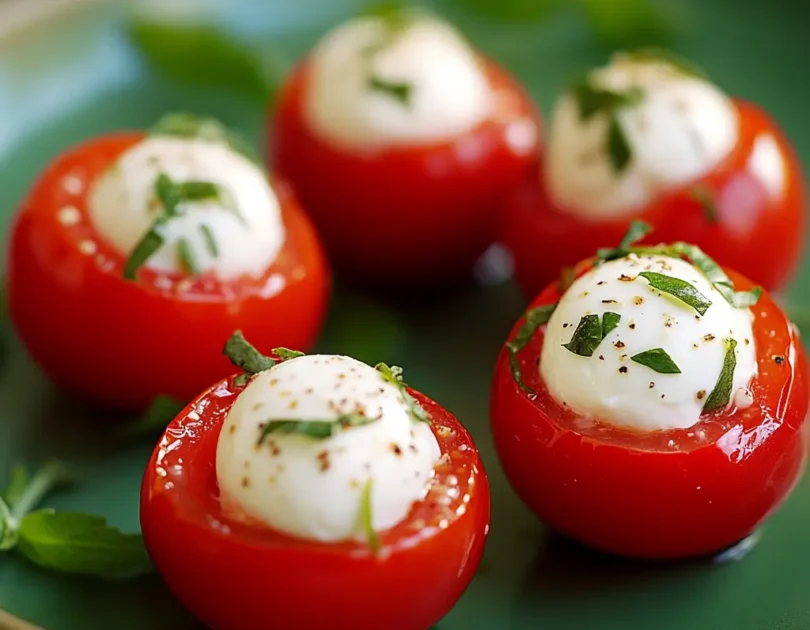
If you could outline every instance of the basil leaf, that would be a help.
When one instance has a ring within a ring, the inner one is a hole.
[[[132,281],[136,280],[136,272],[165,242],[163,236],[157,231],[154,225],[151,230],[145,234],[133,250],[127,260],[124,266],[123,275],[124,279]]]
[[[602,327],[598,315],[592,314],[582,317],[569,342],[562,345],[571,352],[580,356],[587,357],[592,356],[595,350],[602,341]]]
[[[661,348],[655,348],[637,354],[631,357],[632,361],[650,368],[658,373],[665,374],[679,374],[682,372],[666,351]]]
[[[402,368],[398,366],[389,366],[384,363],[378,363],[375,367],[385,381],[396,386],[400,392],[412,418],[416,421],[430,424],[430,419],[427,413],[416,400],[407,390],[407,384],[403,382],[402,375]]]
[[[649,283],[651,287],[662,292],[670,295],[689,306],[695,309],[702,317],[712,304],[712,302],[698,290],[695,286],[688,282],[678,278],[655,272],[649,272],[645,271],[639,273],[638,276],[645,278]]]
[[[256,163],[261,163],[261,159],[251,143],[246,140],[242,135],[228,128],[217,119],[210,117],[204,117],[184,112],[176,112],[164,115],[150,130],[153,135],[175,136],[183,138],[197,139],[211,142],[222,143]]]
[[[690,189],[689,196],[697,202],[702,207],[704,218],[710,223],[717,223],[719,220],[719,211],[712,190],[708,187],[704,185],[696,185]]]
[[[263,443],[266,437],[273,433],[288,434],[298,434],[317,439],[323,439],[330,438],[342,429],[367,425],[379,420],[379,418],[354,413],[341,415],[337,419],[329,421],[283,419],[269,421],[262,427],[258,441],[259,446]]]
[[[731,393],[733,382],[733,376],[737,361],[736,354],[736,350],[737,342],[732,337],[724,341],[726,348],[723,364],[715,387],[707,397],[702,410],[704,413],[716,410],[727,406],[731,398]]]
[[[631,246],[646,237],[652,231],[652,227],[648,224],[641,221],[634,220],[630,224],[627,231],[617,248],[605,248],[599,249],[597,253],[598,263],[609,261],[627,256],[630,252]]]
[[[620,120],[616,114],[612,114],[610,121],[608,135],[608,154],[612,168],[616,173],[620,173],[625,170],[632,157],[631,148]]]
[[[254,346],[247,341],[241,331],[237,330],[231,336],[226,343],[223,349],[223,353],[231,362],[234,366],[243,370],[249,375],[255,374],[271,368],[277,364],[277,361],[260,353]]]
[[[297,351],[291,350],[283,347],[273,348],[273,354],[279,357],[282,361],[301,357],[306,356],[304,352]]]
[[[403,106],[410,107],[412,100],[413,84],[405,82],[390,81],[382,78],[377,75],[372,75],[368,78],[367,85],[369,90],[386,95],[402,104]]]
[[[153,19],[139,18],[129,24],[129,38],[153,69],[176,81],[228,90],[247,98],[261,108],[265,108],[273,96],[277,81],[260,54],[249,46],[221,30],[209,25],[178,23],[164,23]]]
[[[7,505],[13,508],[19,501],[23,495],[31,480],[30,474],[27,468],[22,464],[18,464],[12,469],[9,482],[1,497]]]
[[[208,181],[187,181],[179,183],[174,186],[179,201],[202,201],[210,199],[220,200],[220,188],[218,184]]]
[[[360,524],[362,529],[366,536],[371,553],[376,556],[379,552],[380,544],[379,537],[373,526],[372,508],[371,503],[372,499],[371,495],[373,483],[372,478],[369,478],[362,489],[360,507]]]
[[[153,568],[140,534],[124,534],[108,525],[103,517],[72,513],[58,513],[47,509],[33,512],[24,517],[20,524],[18,550],[32,562],[42,567],[65,573],[108,577],[113,576],[132,576],[151,572]]]
[[[168,396],[158,396],[152,402],[149,408],[133,423],[125,426],[120,433],[121,439],[133,439],[147,436],[151,437],[162,433],[168,425],[186,406],[183,402]]]
[[[179,258],[181,268],[186,274],[194,276],[198,275],[201,272],[195,255],[192,250],[190,242],[185,238],[179,238],[176,244],[177,254]]]
[[[602,317],[602,340],[613,330],[617,327],[621,319],[621,315],[617,313],[611,312],[605,312]]]
[[[217,258],[219,254],[219,249],[215,238],[213,232],[209,226],[205,224],[201,224],[199,228],[201,233],[207,250],[212,257]]]
[[[624,57],[633,61],[642,63],[647,62],[658,62],[667,64],[678,70],[684,75],[707,81],[711,79],[704,70],[693,63],[663,48],[647,47],[623,53]]]
[[[725,286],[722,290],[718,289],[734,308],[747,308],[756,304],[759,300],[762,294],[763,290],[761,287],[756,287],[749,291],[734,291],[733,289],[729,292]]]
[[[623,91],[612,90],[594,86],[587,77],[576,82],[570,90],[578,105],[580,119],[586,121],[601,113],[612,115],[619,109],[632,107],[640,103],[644,95],[643,90],[637,87],[633,87]]]
[[[5,500],[0,497],[0,552],[7,551],[14,548],[17,544],[18,540],[18,534],[13,516],[9,507]]]
[[[530,309],[525,314],[525,322],[518,330],[514,338],[505,344],[513,379],[518,386],[529,394],[535,394],[534,390],[523,381],[517,354],[527,346],[539,328],[548,322],[557,306],[556,302],[552,305],[546,305]]]

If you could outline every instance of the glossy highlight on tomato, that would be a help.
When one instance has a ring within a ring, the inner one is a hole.
[[[499,203],[536,165],[540,133],[540,117],[527,94],[513,79],[491,62],[481,60],[493,92],[493,109],[490,117],[468,132],[452,140],[424,146],[387,148],[371,152],[354,152],[334,146],[311,130],[303,114],[307,87],[308,64],[306,59],[293,73],[282,90],[269,134],[269,150],[275,170],[291,182],[319,231],[334,267],[349,278],[373,284],[415,286],[434,285],[457,280],[470,273],[479,255],[497,238]]]
[[[503,240],[515,257],[516,278],[527,297],[535,295],[559,275],[560,270],[588,257],[600,247],[619,242],[632,220],[640,220],[654,226],[654,242],[686,241],[695,244],[722,265],[738,270],[770,291],[782,288],[790,279],[800,260],[804,235],[806,202],[802,169],[797,156],[781,129],[767,114],[753,104],[735,98],[740,123],[739,141],[735,150],[711,172],[699,179],[660,196],[652,203],[632,215],[613,220],[591,221],[562,211],[555,207],[543,185],[541,172],[527,181],[504,204]],[[771,191],[762,174],[767,168],[770,176],[783,183],[781,193]],[[703,200],[707,197],[713,201],[714,213],[709,213]]]
[[[751,384],[755,404],[746,409],[734,408],[713,412],[689,429],[640,433],[586,420],[550,397],[537,368],[544,340],[544,325],[517,357],[525,381],[537,395],[521,390],[511,375],[508,354],[502,349],[494,377],[491,402],[491,424],[497,453],[511,485],[528,507],[553,529],[594,548],[625,556],[646,559],[675,559],[715,553],[738,542],[753,532],[788,496],[803,472],[806,450],[803,426],[808,409],[807,361],[797,331],[766,292],[753,308],[758,371]],[[561,295],[556,285],[549,285],[532,303],[530,308],[556,303]],[[754,284],[740,275],[726,270],[738,291],[750,290]],[[521,318],[510,335],[511,340],[523,322]],[[578,267],[582,274],[589,266]]]
[[[165,582],[189,610],[210,627],[220,630],[307,630],[313,628],[340,630],[426,630],[451,610],[472,579],[481,558],[490,522],[489,484],[472,439],[455,417],[420,393],[409,390],[429,416],[443,455],[426,499],[414,505],[406,521],[380,534],[380,550],[376,557],[365,542],[324,543],[295,539],[263,526],[230,518],[220,507],[215,467],[217,442],[225,418],[242,387],[235,386],[232,378],[219,382],[193,401],[168,427],[146,467],[141,496],[141,524],[148,551]]]
[[[62,154],[42,174],[23,203],[12,227],[8,265],[8,301],[11,321],[33,359],[55,384],[116,410],[144,409],[156,396],[165,395],[188,401],[209,383],[228,374],[233,369],[219,351],[234,329],[242,329],[262,350],[278,346],[308,348],[313,343],[325,315],[329,286],[328,268],[316,234],[289,188],[282,181],[274,182],[287,234],[283,248],[263,277],[223,282],[209,274],[195,277],[159,273],[142,266],[134,283],[123,279],[124,257],[96,233],[88,214],[87,199],[94,182],[121,154],[144,139],[144,133],[121,133],[95,138]]]

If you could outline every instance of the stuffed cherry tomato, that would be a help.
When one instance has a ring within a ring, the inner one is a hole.
[[[806,358],[795,329],[771,298],[739,274],[724,271],[694,245],[679,244],[614,250],[598,265],[585,264],[573,284],[561,294],[555,283],[541,292],[512,332],[498,362],[492,393],[492,427],[498,455],[512,486],[528,506],[551,527],[592,547],[622,555],[648,559],[680,558],[718,552],[744,539],[776,509],[796,484],[803,470],[805,451],[802,427],[808,408]]]
[[[504,240],[516,255],[516,276],[528,295],[534,295],[557,275],[561,267],[573,265],[607,244],[618,241],[632,219],[640,219],[655,226],[656,236],[665,241],[689,240],[723,264],[738,270],[770,290],[784,286],[800,259],[804,232],[805,196],[801,166],[785,135],[768,115],[748,102],[728,97],[704,77],[678,60],[644,51],[615,56],[609,65],[593,71],[560,99],[554,111],[542,170],[507,202]]]
[[[265,347],[283,344],[309,348],[319,330],[328,294],[328,271],[317,236],[291,192],[281,183],[270,185],[261,166],[239,151],[238,139],[215,121],[183,115],[169,115],[150,133],[120,133],[97,138],[67,151],[44,172],[25,201],[12,228],[8,269],[8,296],[11,319],[32,357],[55,383],[113,408],[139,410],[160,394],[188,400],[209,383],[228,374],[230,367],[217,350],[239,326]]]
[[[332,628],[336,630],[425,630],[451,609],[471,580],[481,557],[489,524],[489,487],[479,456],[469,435],[450,412],[401,383],[400,370],[381,364],[374,368],[345,356],[321,355],[305,356],[278,348],[272,358],[260,355],[236,333],[225,351],[247,373],[220,382],[197,399],[169,426],[149,462],[142,487],[141,522],[147,549],[164,580],[191,612],[210,627],[225,630]]]
[[[270,138],[275,169],[291,181],[318,228],[334,266],[357,280],[382,284],[424,285],[456,280],[471,270],[476,259],[497,236],[496,213],[498,200],[530,171],[535,162],[539,138],[539,119],[528,97],[512,78],[472,49],[454,28],[420,12],[405,8],[382,15],[355,19],[328,34],[291,76],[281,94]]]

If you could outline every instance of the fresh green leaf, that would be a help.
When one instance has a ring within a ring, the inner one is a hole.
[[[215,258],[219,256],[219,249],[215,238],[213,232],[209,226],[203,223],[199,228],[203,238],[203,240],[210,255]]]
[[[689,190],[689,195],[701,206],[705,219],[710,223],[717,223],[719,219],[719,212],[713,192],[707,186],[701,185],[696,185]]]
[[[200,273],[200,269],[190,243],[187,238],[180,238],[176,243],[176,247],[181,269],[188,275],[196,276]]]
[[[633,220],[617,248],[603,248],[598,250],[597,255],[597,263],[605,262],[625,257],[630,253],[633,245],[647,236],[652,230],[650,225],[641,221]]]
[[[505,347],[509,360],[511,373],[516,384],[527,393],[531,395],[535,394],[534,390],[525,383],[522,378],[522,373],[517,355],[528,345],[540,327],[548,322],[557,306],[556,304],[540,306],[529,310],[525,313],[525,320],[523,324],[518,330],[514,338],[506,343]]]
[[[562,345],[571,352],[580,356],[587,357],[592,356],[595,350],[602,341],[602,328],[599,317],[596,313],[582,317],[569,342]]]
[[[638,276],[645,278],[649,283],[652,288],[672,296],[697,311],[702,316],[713,303],[705,296],[692,284],[679,278],[655,272],[644,271],[638,274]]]
[[[676,10],[671,4],[657,0],[579,0],[590,28],[598,40],[612,49],[624,49],[648,46],[668,45],[672,43],[681,25]]]
[[[731,393],[733,382],[733,377],[737,362],[736,353],[737,342],[732,338],[724,340],[726,350],[723,363],[719,377],[714,388],[706,399],[702,411],[705,413],[726,407],[731,399]]]
[[[632,159],[632,153],[630,145],[620,120],[615,113],[611,117],[609,125],[608,138],[608,154],[611,165],[615,173],[622,173]]]
[[[402,378],[402,368],[398,366],[389,366],[384,363],[378,363],[374,368],[379,372],[384,380],[395,386],[399,389],[405,403],[413,419],[419,422],[430,423],[430,419],[427,413],[411,394],[407,390],[407,385]]]
[[[644,94],[642,88],[632,87],[623,91],[617,91],[595,86],[587,77],[576,82],[571,88],[571,92],[578,105],[580,119],[586,121],[598,114],[605,114],[613,116],[619,109],[634,107],[642,101]]]
[[[209,86],[244,96],[263,109],[272,99],[278,80],[271,72],[262,57],[256,50],[214,26],[201,24],[166,23],[151,19],[138,18],[129,25],[130,39],[152,68],[173,80],[196,85]]]
[[[143,436],[151,437],[164,431],[170,422],[185,408],[185,404],[180,401],[168,396],[158,396],[153,401],[147,411],[134,422],[123,427],[120,436],[125,439],[134,439]]]
[[[617,313],[613,312],[605,312],[602,317],[602,340],[613,330],[618,326],[621,319],[621,315]]]
[[[108,525],[103,517],[72,513],[57,513],[48,509],[32,512],[24,517],[20,524],[18,550],[32,562],[42,567],[64,573],[107,577],[139,575],[153,570],[141,536],[137,534],[124,534]]]
[[[707,74],[702,68],[664,48],[646,47],[622,53],[624,57],[636,62],[658,62],[667,64],[678,70],[684,75],[704,80],[710,80]]]
[[[275,360],[262,354],[251,344],[247,341],[241,331],[238,330],[233,333],[224,346],[223,353],[231,362],[235,367],[244,370],[246,378],[235,384],[240,386],[248,381],[250,376],[271,368],[277,364]]]
[[[8,506],[13,508],[20,500],[31,481],[31,477],[27,468],[22,464],[18,464],[12,469],[9,482],[2,496]]]
[[[273,348],[273,353],[281,359],[286,360],[297,358],[305,356],[305,353],[303,352],[292,350],[283,347]]]
[[[162,235],[157,231],[154,225],[151,230],[145,234],[132,251],[125,264],[123,272],[123,277],[127,280],[134,281],[136,278],[136,272],[156,251],[162,247],[165,241]]]
[[[413,85],[407,82],[391,81],[386,80],[376,75],[371,75],[368,79],[367,85],[369,90],[383,94],[397,101],[405,107],[410,107],[412,97]]]
[[[73,483],[73,476],[63,463],[56,461],[51,461],[40,467],[29,480],[25,488],[17,493],[16,499],[11,507],[13,519],[18,522],[29,512],[35,508],[49,494],[59,488],[67,486]]]
[[[661,348],[655,348],[637,354],[631,357],[632,361],[648,367],[658,373],[665,374],[679,374],[682,372],[666,351]]]
[[[16,546],[18,541],[18,536],[17,527],[14,518],[8,505],[4,499],[0,498],[0,552],[8,551]]]
[[[179,201],[195,201],[216,200],[220,200],[220,188],[218,184],[210,181],[186,181],[173,185]]]
[[[341,415],[336,420],[302,420],[286,419],[272,420],[265,423],[261,430],[258,445],[262,444],[267,436],[274,433],[285,434],[296,434],[318,439],[325,439],[331,437],[341,430],[370,424],[380,419],[376,417],[369,417],[355,413]]]
[[[213,117],[204,117],[185,112],[177,112],[164,115],[152,128],[151,133],[155,135],[175,136],[185,138],[193,138],[210,142],[226,144],[233,150],[258,163],[262,161],[250,142],[243,136],[235,131],[230,129]]]
[[[182,199],[179,188],[171,178],[165,173],[160,173],[156,179],[154,185],[154,191],[156,198],[161,202],[163,209],[163,219],[178,216],[178,207]]]
[[[380,544],[379,537],[373,526],[372,503],[372,493],[373,481],[370,477],[362,489],[360,507],[360,522],[362,530],[365,533],[371,553],[376,556],[379,552]]]

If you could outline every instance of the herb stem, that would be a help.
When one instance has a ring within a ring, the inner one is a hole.
[[[70,479],[69,475],[63,464],[56,462],[50,462],[38,470],[34,475],[11,509],[10,516],[12,522],[15,527],[25,515],[32,511],[49,493],[60,486],[65,485]]]

